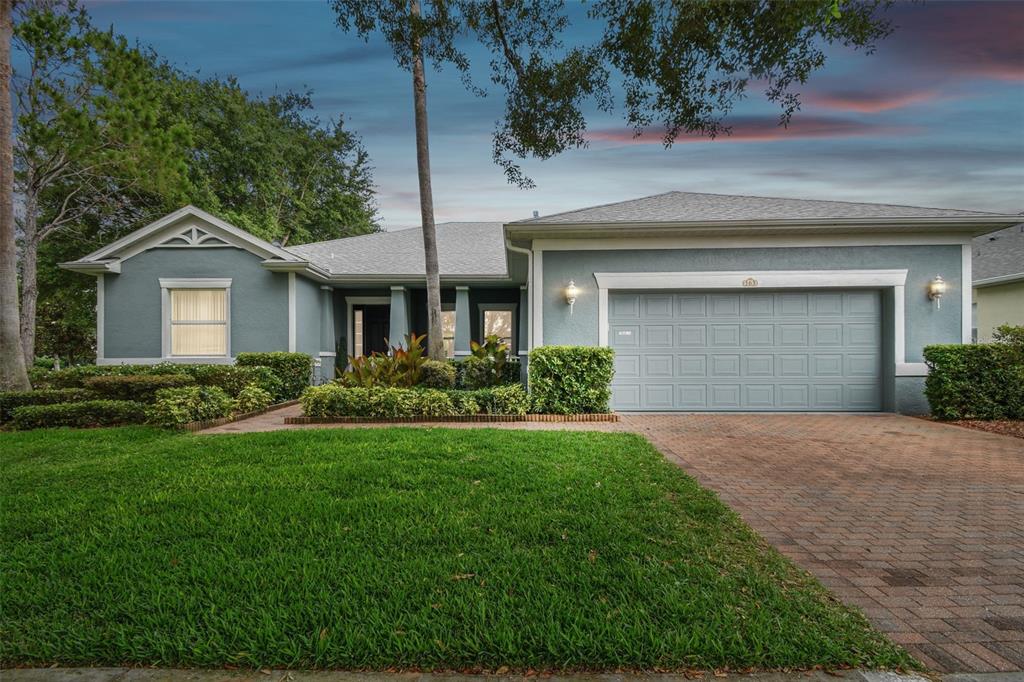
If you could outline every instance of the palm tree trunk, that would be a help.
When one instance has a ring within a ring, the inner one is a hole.
[[[10,55],[13,30],[12,15],[12,0],[0,0],[0,388],[12,390],[27,390],[31,388],[28,377],[18,329],[19,318],[15,231],[13,200],[13,117],[10,87],[12,73]]]
[[[444,359],[442,331],[439,271],[430,170],[426,100],[426,91],[422,46],[418,31],[413,28],[411,45],[417,162],[426,276],[428,323],[427,352],[429,357],[436,360]],[[411,15],[416,18],[420,17],[420,0],[411,0],[410,9]]]

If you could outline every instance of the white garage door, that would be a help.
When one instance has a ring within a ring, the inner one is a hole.
[[[619,410],[680,411],[709,410],[763,411],[875,411],[881,409],[881,356],[880,293],[875,291],[726,292],[609,292],[609,342],[616,352],[616,373],[613,385],[613,408]]]

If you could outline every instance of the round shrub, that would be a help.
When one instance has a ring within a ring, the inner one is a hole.
[[[272,402],[273,398],[271,394],[267,391],[254,384],[241,389],[235,399],[235,409],[237,412],[244,413],[254,412],[266,409]]]
[[[234,409],[234,400],[221,388],[209,386],[191,386],[187,387],[163,389],[157,392],[156,401],[146,412],[148,421],[154,424],[167,427],[175,427],[194,422],[211,420],[229,416]]]
[[[455,369],[451,364],[446,361],[427,360],[421,367],[421,378],[420,385],[426,388],[443,389],[449,389],[454,388],[456,377]]]

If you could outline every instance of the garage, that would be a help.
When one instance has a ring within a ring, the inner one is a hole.
[[[617,351],[612,403],[615,410],[684,411],[801,411],[877,411],[882,409],[881,369],[882,361],[881,296],[879,290],[720,291],[608,291],[608,344]]]

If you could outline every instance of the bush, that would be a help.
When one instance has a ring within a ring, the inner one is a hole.
[[[254,412],[265,409],[272,404],[273,398],[271,394],[267,391],[254,384],[252,384],[242,389],[237,395],[235,399],[235,411],[242,413]]]
[[[236,397],[246,388],[251,385],[255,385],[274,396],[282,393],[283,386],[275,371],[268,367],[262,366],[214,365],[196,365],[182,365],[182,371],[193,378],[195,384],[203,386],[215,386],[222,389],[232,397]]]
[[[426,388],[445,389],[450,389],[454,388],[456,379],[456,372],[454,367],[449,362],[445,361],[428,360],[422,364],[421,373],[421,380],[420,385]]]
[[[311,417],[375,417],[379,418],[452,416],[457,414],[453,401],[446,392],[434,389],[415,389],[391,387],[347,387],[337,383],[307,388],[301,399],[305,415]]]
[[[45,356],[39,356],[34,358],[32,368],[40,368],[48,370],[53,370],[56,365],[56,358]]]
[[[348,356],[348,370],[340,372],[339,380],[343,385],[364,387],[383,386],[411,387],[421,384],[423,377],[423,367],[428,360],[423,345],[425,335],[407,334],[404,347],[392,347],[389,353],[375,352],[368,356]]]
[[[184,374],[168,374],[164,375],[114,375],[89,377],[85,381],[85,387],[96,393],[99,398],[111,400],[123,400],[147,403],[155,401],[157,391],[168,388],[174,388],[193,385],[197,382],[189,376]]]
[[[932,345],[924,349],[924,359],[930,370],[925,382],[925,393],[934,417],[941,419],[1024,419],[1024,353],[1012,342],[969,345]]]
[[[521,383],[520,372],[520,362],[516,359],[510,359],[500,362],[491,357],[470,356],[461,362],[460,380],[459,387],[468,390]]]
[[[93,395],[89,390],[76,388],[69,389],[43,389],[31,391],[0,392],[0,424],[11,420],[14,408],[32,405],[49,405],[53,404],[79,402],[90,399]]]
[[[145,405],[129,401],[101,400],[89,400],[81,402],[23,406],[13,410],[12,426],[19,430],[65,426],[82,428],[142,423],[146,417]]]
[[[244,367],[260,366],[270,368],[281,382],[281,387],[274,397],[279,400],[289,400],[299,397],[305,388],[309,386],[312,372],[312,359],[309,355],[301,353],[277,352],[268,352],[262,353],[246,352],[237,354],[236,365]]]
[[[189,386],[181,388],[165,388],[156,393],[156,402],[145,412],[149,422],[162,426],[169,427],[179,426],[193,422],[210,420],[228,416],[233,412],[234,402],[223,389],[211,386]]]
[[[41,383],[53,388],[83,388],[88,378],[99,376],[123,376],[132,375],[147,376],[188,373],[183,369],[189,366],[168,362],[151,365],[132,364],[118,365],[81,365],[48,372],[39,376]]]
[[[520,383],[503,386],[499,386],[466,392],[469,398],[478,405],[478,411],[486,414],[499,415],[526,415],[530,410],[530,398],[526,391]],[[474,412],[468,412],[465,414],[474,414]]]
[[[611,395],[610,385],[614,372],[614,352],[611,348],[582,346],[541,346],[530,351],[528,368],[530,392],[537,412],[557,414],[602,413],[610,411],[608,405]]]

